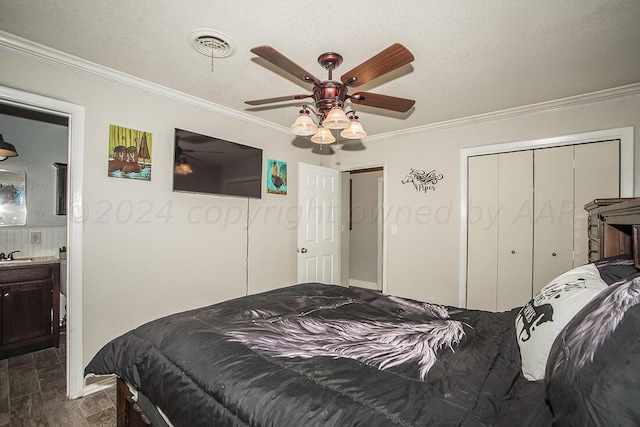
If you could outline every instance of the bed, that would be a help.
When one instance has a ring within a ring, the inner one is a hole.
[[[633,254],[637,241],[630,248],[560,275],[525,306],[498,313],[443,306],[383,294],[367,290],[307,282],[156,319],[106,343],[85,369],[85,375],[115,374],[118,378],[118,425],[231,426],[439,426],[640,425],[640,360],[640,306],[640,278]]]

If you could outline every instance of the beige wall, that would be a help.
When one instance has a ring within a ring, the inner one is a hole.
[[[261,200],[178,193],[172,193],[172,178],[174,126],[262,148],[265,160],[271,158],[289,162],[289,183],[297,182],[297,161],[317,163],[316,156],[305,150],[294,147],[289,135],[158,95],[32,59],[0,49],[0,85],[85,106],[84,188],[83,255],[83,344],[84,364],[110,339],[155,317],[240,296],[294,283],[296,279],[296,220],[297,190],[291,183],[287,197],[263,193]],[[144,130],[153,133],[153,168],[151,182],[143,182],[107,177],[108,135],[110,124]]]
[[[297,162],[340,165],[341,170],[358,169],[363,163],[388,165],[386,224],[387,247],[387,293],[454,305],[458,302],[460,179],[459,160],[460,148],[548,137],[623,126],[640,126],[640,96],[631,96],[619,100],[504,119],[368,143],[365,151],[337,150],[334,156],[316,156],[309,151],[295,147],[289,135],[170,99],[9,52],[0,49],[1,85],[85,106],[84,200],[85,204],[83,270],[84,364],[108,339],[159,316],[243,295],[258,292],[293,283],[296,279],[296,240]],[[289,196],[264,195],[260,200],[173,193],[171,189],[174,126],[263,148],[265,157],[289,162]],[[135,182],[107,177],[108,133],[109,123],[153,132],[153,173],[151,182]],[[445,176],[434,191],[419,193],[409,184],[400,183],[411,168],[436,170]],[[640,165],[640,149],[636,148],[636,165]],[[397,227],[397,234],[390,233],[392,225]],[[413,114],[421,114],[419,105]]]
[[[460,149],[469,147],[545,138],[596,130],[636,125],[636,141],[640,122],[640,96],[636,95],[620,99],[514,117],[393,138],[388,141],[377,141],[366,144],[366,150],[354,152],[339,150],[332,160],[344,170],[351,164],[374,163],[384,158],[388,165],[387,200],[385,224],[388,249],[387,276],[387,293],[458,306],[460,245]],[[430,170],[435,169],[444,176],[433,191],[418,193],[411,184],[400,184],[411,168]],[[640,163],[640,148],[636,142],[635,155],[636,172]],[[635,174],[636,195],[640,189],[638,173]],[[390,233],[392,226],[397,226],[397,234]],[[421,114],[419,105],[413,114]]]

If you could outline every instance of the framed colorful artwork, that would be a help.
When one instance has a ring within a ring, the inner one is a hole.
[[[267,193],[273,194],[286,195],[287,193],[287,163],[279,160],[267,159],[266,177],[267,187]]]
[[[108,174],[110,177],[134,179],[147,181],[151,181],[152,149],[152,134],[148,132],[114,125],[110,125],[109,132],[109,145]]]

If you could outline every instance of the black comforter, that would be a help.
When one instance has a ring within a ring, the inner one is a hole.
[[[389,296],[365,290],[311,283],[283,288],[165,317],[148,323],[111,341],[92,359],[84,374],[116,374],[141,392],[163,411],[175,426],[212,426],[235,425],[275,426],[400,426],[521,425],[544,408],[544,384],[527,382],[520,373],[520,359],[514,333],[514,319],[518,309],[501,313],[456,309]]]

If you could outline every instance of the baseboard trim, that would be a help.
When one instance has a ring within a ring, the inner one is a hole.
[[[98,392],[107,389],[116,385],[116,375],[109,375],[107,376],[91,376],[86,379],[87,384],[85,386],[83,390],[83,396],[87,396]]]
[[[379,291],[379,286],[377,282],[373,282],[355,279],[349,278],[349,286],[357,287],[362,288]]]

